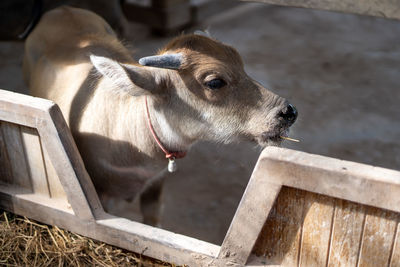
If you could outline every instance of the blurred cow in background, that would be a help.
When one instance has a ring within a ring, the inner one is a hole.
[[[63,5],[67,5],[90,10],[98,14],[105,19],[112,28],[119,34],[123,34],[123,25],[124,17],[121,8],[121,0],[0,0],[0,41],[15,40],[21,40],[25,39],[35,26],[43,13]]]

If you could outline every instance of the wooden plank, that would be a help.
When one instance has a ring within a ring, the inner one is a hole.
[[[395,232],[397,224],[396,220],[396,214],[392,212],[371,207],[367,208],[364,230],[362,239],[358,265],[359,267],[378,266],[388,266],[392,250]]]
[[[351,201],[358,203],[390,210],[400,212],[400,172],[395,170],[388,169],[352,162],[291,150],[275,147],[268,147],[262,151],[259,161],[259,172],[270,178],[270,183],[283,185]]]
[[[311,205],[305,209],[305,219],[302,237],[300,261],[302,266],[326,266],[329,260],[328,255],[332,230],[328,228],[335,225],[332,214],[335,209],[332,197],[351,201],[362,204],[366,204],[393,211],[400,212],[400,172],[353,162],[346,161],[275,147],[266,147],[260,156],[255,169],[250,180],[249,185],[253,183],[252,179],[262,179],[266,181],[256,183],[259,187],[257,198],[262,199],[270,198],[265,190],[272,187],[286,186],[320,194],[319,198],[323,197],[329,203],[324,206],[324,201],[316,199],[317,209]],[[231,238],[230,242],[234,245],[236,252],[236,247],[248,247],[238,234],[236,238]],[[239,220],[231,223],[231,228],[240,229],[247,222]],[[255,256],[250,259],[255,264],[266,264],[265,258]],[[251,202],[252,195],[244,195],[240,203]],[[221,252],[230,250],[228,244],[225,249],[223,244]],[[255,205],[248,204],[250,210]],[[313,225],[313,217],[317,225]],[[243,253],[241,257],[247,256]],[[252,232],[257,231],[253,228]]]
[[[245,264],[259,235],[276,198],[281,190],[281,184],[276,184],[268,183],[264,173],[257,172],[259,165],[258,162],[252,175],[237,209],[233,219],[224,240],[219,253],[218,258],[224,261],[228,261],[233,264],[241,266]]]
[[[32,189],[31,181],[27,167],[27,163],[25,157],[24,146],[22,140],[20,128],[18,125],[13,124],[5,122],[2,122],[2,129],[3,137],[5,141],[9,158],[11,164],[13,175],[13,181],[12,183],[21,187],[28,189]]]
[[[356,266],[360,247],[361,238],[365,216],[365,206],[343,200],[337,199],[336,204],[335,214],[329,257],[328,266],[334,267],[341,266],[345,267],[350,266]]]
[[[51,107],[55,105],[54,102],[47,100],[26,95],[12,92],[5,90],[0,90],[0,120],[27,126],[32,128],[36,128],[41,125],[46,121],[47,117],[48,111]]]
[[[283,187],[271,211],[253,250],[253,252],[258,256],[262,255],[268,265],[297,266],[300,246],[300,235],[302,230],[302,226],[304,207],[304,199],[305,191],[295,189],[286,187]]]
[[[309,8],[343,12],[350,13],[354,13],[364,15],[369,15],[387,18],[396,19],[400,19],[400,2],[395,0],[378,0],[380,1],[372,0],[326,0],[322,1],[318,0],[257,0],[255,1],[285,6]],[[245,0],[248,1],[254,1],[254,0]]]
[[[37,194],[27,195],[11,195],[2,193],[0,189],[0,203],[9,201],[10,205],[4,204],[4,206],[8,206],[14,213],[28,217],[50,225],[56,225],[61,228],[120,247],[151,257],[165,261],[181,265],[198,266],[227,266],[226,263],[219,265],[213,263],[220,248],[219,246],[189,237],[178,234],[125,219],[103,214],[103,220],[84,220],[71,213],[55,208],[53,204],[48,202],[46,198]]]
[[[12,167],[9,158],[7,151],[5,140],[2,133],[3,124],[4,123],[0,122],[0,182],[5,182],[3,183],[11,184],[13,181]]]
[[[397,226],[395,238],[393,244],[393,249],[391,257],[391,259],[389,267],[400,267],[400,219],[398,218],[397,222]]]
[[[37,116],[42,117],[53,105],[54,107],[54,102],[45,99],[22,94],[0,89],[0,110],[10,110],[6,107],[12,107],[12,111],[16,113],[21,114],[25,116]],[[1,120],[7,120],[7,118],[1,118]],[[22,122],[17,124],[23,124]]]
[[[21,130],[24,148],[26,155],[27,162],[29,167],[29,171],[33,188],[33,192],[42,195],[50,197],[49,184],[48,186],[47,176],[45,168],[43,154],[41,146],[40,139],[36,130],[31,128],[23,127]]]
[[[305,211],[305,215],[303,224],[300,251],[299,266],[314,267],[326,266],[330,242],[332,221],[334,212],[334,198],[308,192],[305,195],[305,203],[304,207]]]
[[[44,151],[43,155],[44,157],[45,169],[46,171],[50,194],[52,198],[63,199],[67,202],[67,196],[60,181],[59,177],[52,163],[48,153],[47,150],[42,148]]]
[[[49,120],[47,124],[38,129],[42,141],[43,147],[47,152],[61,183],[69,201],[76,215],[82,219],[92,220],[103,216],[103,209],[93,184],[85,168],[69,128],[66,123],[60,109],[57,105],[53,105],[49,110]]]
[[[37,129],[39,133],[42,143],[42,147],[47,151],[52,165],[58,176],[70,203],[76,215],[83,219],[88,219],[93,220],[95,214],[101,217],[103,209],[91,180],[86,171],[69,129],[57,105],[51,101],[20,94],[4,90],[0,90],[0,119],[9,122]],[[38,160],[29,151],[27,161],[28,165],[32,164],[45,165]],[[39,176],[43,176],[43,168],[41,167],[33,173]],[[31,137],[23,136],[23,144],[29,146],[31,142],[24,142]],[[48,189],[46,195],[51,195]],[[41,186],[36,185],[36,189]],[[32,172],[29,168],[28,172]],[[32,181],[36,181],[32,177]]]

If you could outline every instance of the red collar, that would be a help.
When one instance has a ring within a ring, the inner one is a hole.
[[[146,112],[147,122],[152,135],[154,139],[159,147],[165,154],[166,158],[171,160],[178,159],[182,158],[186,156],[186,151],[168,151],[163,145],[156,134],[151,122],[151,120],[148,105],[147,96],[145,96],[145,100]]]

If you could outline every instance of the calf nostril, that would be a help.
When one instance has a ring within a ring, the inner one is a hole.
[[[288,106],[282,110],[279,114],[280,118],[281,117],[290,124],[290,125],[294,123],[297,118],[298,114],[297,110],[292,104],[288,104]]]

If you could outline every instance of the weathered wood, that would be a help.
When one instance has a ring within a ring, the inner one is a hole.
[[[298,264],[297,259],[304,266],[334,264],[338,255],[349,254],[353,259],[342,264],[353,263],[355,253],[360,266],[367,263],[372,263],[396,266],[399,257],[398,232],[399,220],[394,218],[400,211],[400,172],[277,148],[267,148],[261,155],[221,248],[208,243],[106,214],[102,209],[96,193],[83,164],[69,130],[58,107],[53,102],[23,96],[19,103],[17,94],[0,92],[0,119],[23,125],[22,143],[31,147],[26,149],[27,158],[26,162],[31,168],[34,158],[29,153],[41,151],[41,155],[37,157],[43,166],[34,171],[47,174],[51,194],[32,193],[12,185],[0,185],[0,206],[14,212],[46,223],[51,224],[140,253],[166,261],[195,266],[244,266],[255,243],[255,251],[268,256],[272,264],[287,265]],[[372,205],[380,209],[372,209],[365,218],[365,225],[360,232],[361,204]],[[68,204],[64,197],[55,197],[61,185],[56,183],[53,191],[50,176],[59,180],[73,209]],[[382,248],[381,258],[373,262],[369,257]],[[257,240],[263,226],[278,225],[276,231],[265,228]],[[283,185],[299,189],[287,188],[282,190],[282,197],[275,200]],[[272,208],[271,216],[276,222],[265,222]],[[361,246],[357,242],[357,235],[363,238]],[[349,203],[335,198],[348,199],[356,203]],[[354,248],[349,247],[353,245],[362,251],[357,254]],[[346,243],[346,248],[337,248],[341,243]],[[391,212],[382,209],[389,209],[396,212]]]
[[[181,265],[186,264],[190,266],[218,266],[213,264],[213,262],[219,250],[219,246],[178,234],[139,223],[105,214],[102,220],[93,221],[83,220],[73,214],[60,209],[55,208],[47,202],[46,198],[35,194],[29,195],[19,195],[19,196],[1,193],[0,187],[0,201],[7,202],[11,202],[12,212],[52,225],[57,225],[57,226],[83,235],[92,238],[148,256]]]
[[[51,198],[58,198],[63,199],[67,202],[67,197],[59,178],[57,173],[55,170],[50,158],[49,154],[45,148],[43,153],[44,159],[44,164],[45,162],[47,176]]]
[[[3,138],[2,130],[3,126],[1,122],[0,123],[0,182],[5,182],[3,183],[11,184],[13,180],[12,170],[12,166],[10,162],[4,137]]]
[[[299,265],[302,266],[313,267],[326,266],[328,255],[332,225],[332,221],[334,208],[334,199],[329,197],[307,192],[305,196],[305,206],[304,204],[305,215],[303,225],[300,249]]]
[[[400,220],[400,214],[393,212],[316,194],[304,191],[302,196],[300,190],[283,187],[272,209],[253,250],[258,259],[252,258],[249,267],[260,263],[270,266],[381,266],[400,266],[399,255],[398,227]],[[300,247],[301,251],[298,263],[296,250]],[[301,232],[301,238],[297,238],[299,232]],[[304,206],[300,205],[304,200]],[[304,217],[300,216],[304,212]],[[300,239],[301,245],[298,245]]]
[[[24,149],[26,154],[27,166],[28,166],[34,193],[50,197],[49,185],[48,184],[46,169],[45,168],[43,154],[40,139],[38,135],[37,130],[31,128],[23,127],[21,130]]]
[[[391,212],[371,207],[367,209],[365,222],[363,236],[361,241],[361,245],[358,266],[362,267],[373,266],[388,266],[392,252],[393,241],[394,241],[396,227],[398,223],[396,220],[396,213]]]
[[[240,266],[245,264],[250,254],[260,232],[266,220],[266,216],[269,212],[281,188],[281,185],[277,184],[268,183],[263,174],[257,171],[257,164],[244,193],[224,240],[219,253],[218,258]]]
[[[350,200],[360,204],[369,204],[384,209],[390,209],[400,213],[400,172],[366,165],[319,156],[296,151],[273,147],[268,147],[262,153],[254,171],[252,177],[263,176],[265,180],[268,180],[266,187],[280,185],[297,188],[336,198]],[[319,254],[317,258],[312,260],[314,263],[320,261],[323,266],[329,261],[328,251],[324,250],[322,258]],[[256,259],[252,258],[253,262],[266,264],[270,262],[264,257]],[[326,207],[327,217],[332,219],[332,207]],[[327,248],[333,244],[333,238],[329,237],[327,246],[323,244]],[[331,224],[328,219],[324,224],[324,227]],[[258,197],[266,199],[265,194],[260,194]],[[328,234],[325,235],[325,241],[331,230],[332,229],[328,228]],[[267,208],[267,213],[271,208]],[[305,264],[313,264],[308,262]]]
[[[36,205],[41,205],[51,209],[60,210],[69,214],[74,215],[74,213],[72,209],[68,203],[62,199],[51,198],[51,199],[44,195],[37,194],[26,189],[22,189],[18,186],[14,185],[0,185],[0,197],[3,197],[8,200],[12,199],[17,196],[20,199],[24,199],[28,200],[33,203],[36,203],[32,207]],[[17,214],[21,214],[21,212],[31,212],[30,210],[28,211],[21,211]],[[13,205],[11,209],[15,209]],[[12,212],[12,210],[6,209]]]
[[[326,10],[367,15],[382,17],[392,19],[400,19],[400,2],[395,0],[327,0],[322,1],[316,0],[244,0],[247,1],[254,1],[277,5],[307,8]]]
[[[2,121],[1,126],[4,140],[6,144],[7,151],[13,174],[13,179],[12,183],[21,187],[32,190],[32,185],[31,181],[27,167],[28,166],[26,161],[24,149],[20,128],[19,126],[14,124],[9,123]]]
[[[54,105],[48,109],[48,119],[47,123],[38,129],[41,137],[44,149],[51,155],[51,162],[55,169],[69,201],[76,215],[84,219],[102,218],[103,214],[103,209],[92,182],[85,168],[81,157],[68,127],[62,115],[61,111],[57,105]]]
[[[249,258],[248,266],[327,266],[369,266],[388,266],[390,260],[394,266],[398,263],[399,253],[397,248],[398,241],[394,239],[396,225],[399,220],[392,219],[400,214],[399,197],[400,172],[371,166],[328,158],[280,148],[270,147],[263,151],[253,175],[262,175],[272,185],[280,184],[284,186],[292,187],[325,195],[320,199],[312,200],[313,193],[307,192],[305,211],[305,215],[303,223],[300,264],[293,261],[294,257],[287,253],[290,262],[278,255],[275,245],[286,238],[278,236],[286,230],[284,224],[294,219],[283,218],[280,226],[267,222],[257,241],[254,251],[259,257],[253,256]],[[376,217],[370,212],[367,217],[364,211],[367,207],[363,204],[372,204],[379,209],[368,206],[368,210],[378,210]],[[286,211],[288,216],[295,217],[289,209],[274,207],[270,216],[279,209]],[[368,253],[374,246],[376,254]],[[259,248],[266,244],[270,245],[264,250]],[[286,205],[278,199],[275,204]],[[274,227],[276,229],[266,229],[267,224],[269,228]],[[294,195],[287,194],[288,199]],[[287,202],[294,202],[297,200],[287,200]],[[376,257],[375,261],[368,257]],[[366,242],[366,235],[370,236]],[[354,201],[349,203],[346,199]],[[377,253],[382,250],[382,255]],[[361,245],[361,235],[363,240]]]
[[[51,155],[51,162],[57,174],[74,211],[79,217],[93,220],[97,213],[100,218],[103,210],[93,185],[85,169],[81,158],[72,137],[59,108],[54,102],[47,100],[11,92],[10,91],[0,90],[0,120],[22,125],[37,129],[44,149]],[[35,157],[27,157],[27,163],[30,164],[30,160],[35,161]],[[34,172],[46,173],[42,167]],[[23,139],[26,137],[23,133]],[[32,182],[35,180],[32,176]]]
[[[342,267],[357,266],[357,262],[359,251],[362,231],[363,229],[365,214],[365,206],[347,201],[336,199],[336,205],[334,221],[332,232],[332,239],[330,248],[328,266],[333,267],[344,266]]]
[[[17,124],[22,125],[33,128],[37,128],[42,126],[45,122],[48,115],[48,111],[51,107],[55,105],[54,102],[47,100],[33,97],[8,91],[4,90],[0,90],[0,121],[4,121]]]
[[[278,196],[263,228],[254,247],[253,252],[259,256],[264,256],[266,263],[274,265],[289,266],[297,266],[298,262],[300,246],[300,236],[301,236],[304,212],[304,200],[305,192],[300,190],[286,187],[283,187]]]
[[[27,166],[32,167],[33,163],[40,165],[35,169],[34,176],[50,176],[56,173],[71,203],[73,211],[64,198],[55,198],[52,190],[53,199],[49,198],[49,194],[42,194],[36,189],[33,194],[26,191],[22,193],[21,188],[9,185],[5,187],[0,185],[0,206],[14,212],[50,224],[54,224],[72,231],[141,253],[146,255],[168,261],[179,263],[190,263],[194,266],[203,266],[202,262],[210,262],[215,260],[220,247],[201,241],[120,218],[116,218],[104,213],[94,188],[87,174],[73,139],[58,107],[49,101],[39,100],[42,105],[35,103],[30,105],[33,98],[22,96],[21,102],[18,102],[18,94],[0,91],[0,107],[0,120],[9,121],[23,125],[33,126],[38,129],[23,127],[22,140],[27,152]],[[52,191],[51,179],[49,179],[50,190]],[[42,188],[35,184],[34,188]],[[37,118],[31,118],[33,113]],[[93,218],[92,212],[97,217]],[[37,153],[37,157],[32,156]],[[54,166],[54,171],[50,166]]]
[[[399,218],[397,225],[396,233],[395,238],[393,244],[393,249],[391,257],[391,259],[389,267],[400,267],[400,220]]]
[[[264,177],[272,177],[270,183],[283,185],[351,201],[358,203],[390,210],[400,212],[400,171],[393,170],[352,162],[291,150],[283,149],[275,147],[268,147],[261,153],[259,168],[257,172],[263,173]]]
[[[325,266],[325,262],[328,261],[328,266],[356,266],[360,247],[361,236],[365,214],[365,206],[338,199],[330,199],[314,194],[291,188],[283,187],[275,203],[261,232],[253,251],[258,256],[263,256],[265,264],[277,266],[297,266],[300,247],[302,248],[301,263],[299,266]],[[335,208],[332,229],[328,228],[331,223],[333,205]],[[300,246],[300,234],[302,234],[302,245]]]

